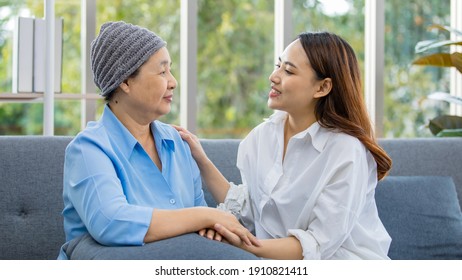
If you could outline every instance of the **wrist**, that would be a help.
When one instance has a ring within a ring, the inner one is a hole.
[[[217,215],[219,210],[214,208],[208,207],[193,207],[201,211],[201,215],[203,223],[203,228],[213,228],[219,219],[219,218]]]

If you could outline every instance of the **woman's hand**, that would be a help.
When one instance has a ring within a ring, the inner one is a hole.
[[[179,133],[183,140],[187,142],[191,150],[192,155],[198,166],[201,172],[202,180],[205,184],[210,192],[217,203],[222,203],[225,198],[229,188],[229,183],[225,177],[221,173],[213,163],[207,156],[204,150],[201,145],[200,141],[197,136],[185,129],[179,126],[172,125]]]
[[[233,237],[232,241],[235,241],[235,243],[245,244],[248,246],[260,246],[259,240],[246,228],[239,222],[235,216],[230,213],[221,210],[215,209],[217,215],[213,215],[213,221],[215,221],[212,226],[217,233],[222,237],[228,238],[224,236],[221,232],[217,230],[216,226],[217,224],[221,225],[227,229],[224,231],[228,236]]]
[[[289,259],[298,260],[303,259],[303,249],[299,240],[293,236],[271,239],[266,239],[259,241],[259,246],[247,246],[247,244],[237,235],[221,224],[216,223],[214,227],[217,233],[221,235],[224,241],[234,246],[238,247],[247,251],[259,257],[270,259],[274,259],[291,260]]]
[[[214,227],[215,232],[220,235],[221,238],[226,242],[234,246],[244,249],[246,249],[246,244],[248,247],[248,244],[244,242],[243,241],[240,237],[229,230],[224,226],[220,224],[216,223]]]
[[[210,208],[206,210],[210,212],[209,216],[213,224],[210,225],[209,228],[205,228],[198,231],[198,234],[211,240],[223,241],[231,244],[237,246],[236,244],[244,244],[248,246],[260,246],[259,240],[246,228],[241,224],[235,216],[228,212],[214,208]],[[219,228],[223,233],[227,234],[228,238],[234,243],[232,243],[222,237],[224,236],[215,228]]]
[[[182,139],[186,141],[190,147],[192,155],[198,164],[208,161],[208,158],[200,143],[200,141],[198,137],[184,128],[176,125],[172,125],[179,133],[182,138]]]

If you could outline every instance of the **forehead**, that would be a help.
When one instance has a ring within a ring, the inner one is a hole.
[[[167,66],[171,64],[171,59],[168,51],[166,47],[163,47],[160,49],[151,56],[147,62],[147,64],[154,65],[162,66],[167,65]]]
[[[281,56],[281,58],[282,62],[287,61],[291,62],[291,63],[297,65],[295,66],[309,65],[308,57],[307,57],[299,39],[297,39],[288,45]]]

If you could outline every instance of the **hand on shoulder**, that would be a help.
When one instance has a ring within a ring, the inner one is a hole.
[[[192,155],[197,162],[199,163],[204,162],[208,160],[208,158],[200,143],[200,141],[198,137],[197,136],[186,129],[180,126],[174,125],[172,125],[179,133],[182,139],[187,142],[191,150]]]

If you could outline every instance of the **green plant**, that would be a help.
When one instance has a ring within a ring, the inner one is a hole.
[[[457,136],[462,137],[462,116],[446,115],[442,115],[430,120],[428,126],[432,134],[440,137],[449,136]],[[447,53],[443,52],[437,52],[435,53],[427,54],[413,61],[411,64],[425,66],[448,67],[455,67],[462,75],[462,53],[458,52]],[[443,47],[454,45],[462,45],[462,41],[443,39],[437,39],[433,40],[426,40],[418,42],[415,47],[415,53],[423,53]],[[462,106],[462,98],[441,92],[437,92],[429,95],[428,98],[431,99],[444,101]],[[462,36],[462,31],[450,27],[434,24],[428,27],[431,29],[436,29]]]

